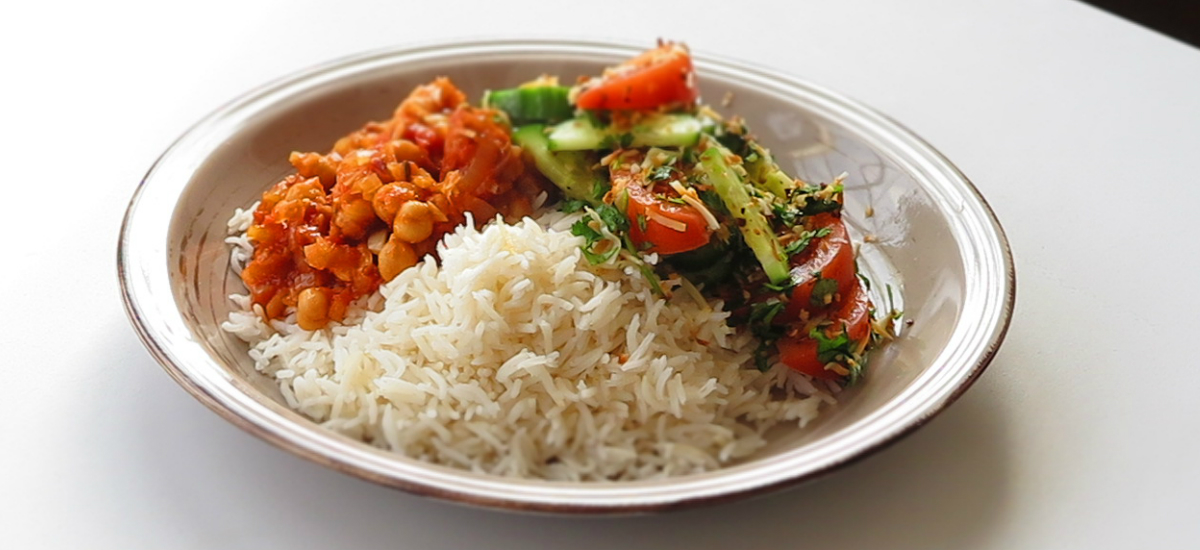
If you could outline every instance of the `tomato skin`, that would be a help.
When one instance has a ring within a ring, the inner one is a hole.
[[[829,228],[829,234],[823,237],[815,238],[808,248],[794,259],[792,272],[800,281],[793,290],[788,305],[780,317],[781,322],[798,319],[804,309],[812,313],[824,310],[833,305],[814,307],[811,303],[812,295],[818,279],[812,274],[820,272],[820,278],[832,279],[837,282],[837,295],[847,296],[853,287],[858,286],[854,257],[854,251],[843,221],[839,218],[828,215],[819,215],[815,228]]]
[[[629,237],[642,250],[666,255],[675,254],[697,249],[709,243],[711,233],[705,219],[693,206],[673,203],[656,198],[648,189],[633,184],[625,189],[629,198],[626,214],[630,221]],[[655,219],[659,217],[666,218],[683,224],[687,227],[682,232]],[[645,230],[641,229],[644,222]]]
[[[647,51],[611,69],[596,83],[585,86],[576,98],[576,105],[582,109],[631,110],[651,109],[664,105],[675,103],[689,104],[695,101],[698,95],[695,85],[694,69],[690,55],[683,45],[669,43]]]
[[[861,342],[870,336],[870,302],[868,294],[860,284],[854,284],[830,316],[831,325],[824,330],[827,337],[835,337],[844,330],[852,342]],[[818,379],[837,380],[842,377],[835,372],[825,369],[818,355],[818,342],[807,335],[784,336],[776,344],[780,357],[780,361],[790,368]]]
[[[653,185],[646,181],[646,171],[640,168],[641,155],[634,155],[611,167],[612,188],[604,201],[623,210],[629,221],[629,238],[639,250],[647,253],[676,254],[701,248],[709,242],[712,233],[704,216],[694,206],[662,200],[659,196],[676,193],[664,183]]]
[[[818,343],[813,339],[806,337],[788,337],[780,338],[776,345],[780,355],[780,361],[790,368],[818,379],[829,380],[835,380],[840,378],[835,372],[825,369],[823,364],[818,360]]]
[[[805,278],[793,290],[787,306],[779,317],[782,322],[795,322],[805,310],[811,317],[826,315],[830,325],[824,329],[826,337],[833,338],[844,332],[853,343],[862,342],[870,337],[870,313],[871,305],[868,293],[857,278],[853,247],[843,221],[838,217],[826,213],[814,218],[813,229],[829,228],[827,236],[816,238],[794,263],[793,272]],[[827,370],[818,357],[819,342],[805,334],[782,337],[777,343],[781,361],[788,367],[818,379],[837,380],[842,376],[831,370]],[[826,305],[813,306],[810,301],[818,278],[812,275],[818,271],[822,278],[834,279],[837,283],[835,299]]]

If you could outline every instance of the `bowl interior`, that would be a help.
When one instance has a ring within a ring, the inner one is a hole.
[[[777,429],[767,447],[752,458],[720,471],[674,480],[585,486],[496,479],[419,463],[330,433],[286,408],[274,382],[254,370],[243,343],[219,329],[232,307],[226,296],[244,291],[229,269],[225,224],[236,208],[244,208],[292,169],[286,160],[291,151],[325,151],[341,136],[369,121],[385,119],[414,86],[447,75],[476,102],[485,89],[511,86],[548,73],[567,79],[593,73],[635,51],[617,46],[522,43],[492,43],[381,53],[319,68],[292,80],[272,84],[231,104],[194,128],[161,159],[134,200],[122,241],[122,267],[134,322],[169,371],[205,402],[261,437],[333,467],[391,485],[465,501],[525,508],[578,510],[645,509],[751,493],[831,469],[912,429],[953,399],[979,373],[1002,336],[1011,304],[1011,266],[999,227],[966,180],[924,144],[885,119],[817,87],[719,61],[697,60],[702,96],[725,114],[741,114],[788,171],[810,182],[828,181],[847,172],[845,215],[855,235],[874,241],[860,246],[860,266],[873,277],[875,304],[886,307],[889,285],[895,302],[913,322],[896,342],[874,353],[866,382],[846,392],[807,429]],[[164,278],[170,295],[138,295],[137,277]],[[137,239],[157,240],[157,250],[137,254]],[[152,206],[172,211],[141,215]],[[161,322],[154,310],[179,322]]]

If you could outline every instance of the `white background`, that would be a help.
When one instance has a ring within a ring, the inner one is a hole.
[[[391,2],[101,2],[7,6],[0,41],[0,147],[4,154],[0,257],[0,366],[0,547],[7,548],[637,548],[1195,548],[1200,545],[1200,369],[1194,360],[1200,303],[1196,208],[1200,201],[1200,51],[1067,0],[729,2],[707,6],[691,1],[667,3]],[[695,49],[779,69],[836,89],[886,112],[930,141],[972,178],[1005,224],[1017,261],[1018,297],[1011,329],[1001,353],[972,390],[934,422],[883,452],[811,484],[753,501],[651,517],[600,519],[517,516],[425,500],[334,473],[275,449],[229,425],[178,388],[143,349],[121,309],[115,266],[117,233],[125,205],[148,166],[190,123],[251,87],[317,63],[366,49],[448,38],[533,35],[643,41],[664,37],[686,41]]]

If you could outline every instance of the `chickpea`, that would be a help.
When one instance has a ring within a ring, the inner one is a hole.
[[[432,235],[434,219],[433,212],[427,203],[419,201],[408,201],[401,205],[393,223],[393,236],[409,243],[417,243],[427,239]]]
[[[315,153],[308,153],[292,152],[289,157],[289,161],[297,170],[300,175],[306,178],[318,177],[325,190],[331,188],[336,182],[336,162],[332,162],[328,157]]]
[[[420,169],[418,165],[410,161],[400,161],[396,162],[391,162],[386,165],[388,171],[393,180],[397,182],[410,182]]]
[[[297,304],[297,322],[300,327],[306,330],[316,330],[324,327],[328,323],[329,303],[329,297],[323,288],[311,287],[300,291]]]
[[[353,198],[342,204],[335,214],[334,219],[334,224],[341,229],[346,236],[357,239],[365,237],[375,219],[375,213],[371,202],[361,198]]]
[[[334,261],[336,253],[336,246],[330,239],[323,237],[319,237],[312,243],[304,246],[303,251],[305,262],[310,266],[314,268],[323,270],[328,268]]]
[[[387,144],[386,149],[390,156],[398,162],[408,161],[419,162],[427,157],[424,152],[418,145],[411,141],[407,140],[393,140]]]
[[[415,265],[418,261],[418,257],[412,246],[393,235],[384,246],[378,256],[378,266],[381,277],[386,281],[390,281],[406,269]]]
[[[419,189],[431,190],[437,190],[438,182],[431,177],[427,171],[419,170],[421,171],[412,177],[412,184]]]
[[[417,193],[405,183],[400,182],[383,185],[375,194],[372,200],[372,204],[375,214],[386,223],[391,225],[401,205],[408,201],[419,199]]]
[[[357,191],[364,199],[370,201],[382,186],[383,183],[377,174],[371,173],[354,182],[353,190]]]

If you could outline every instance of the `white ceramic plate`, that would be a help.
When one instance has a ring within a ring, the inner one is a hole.
[[[749,459],[711,473],[662,480],[612,483],[561,483],[499,478],[428,464],[375,448],[324,429],[286,407],[274,382],[254,370],[244,344],[219,329],[231,308],[226,296],[243,290],[229,271],[224,226],[234,209],[248,205],[291,169],[286,159],[291,150],[326,150],[335,139],[368,121],[384,119],[413,86],[447,74],[476,101],[484,89],[509,87],[547,72],[567,78],[587,74],[636,54],[641,47],[580,42],[515,40],[457,43],[377,52],[330,63],[254,90],[202,120],[168,149],[148,173],[129,205],[118,250],[120,278],[127,311],[145,345],[171,376],[200,401],[240,427],[288,451],[348,474],[417,493],[461,502],[509,509],[589,513],[624,513],[667,509],[744,497],[810,479],[881,448],[922,425],[957,398],[986,367],[1002,341],[1012,313],[1016,274],[1001,226],[976,189],[950,162],[913,134],[873,110],[816,85],[774,72],[698,54],[695,60],[703,97],[715,104],[732,91],[733,104],[724,110],[742,115],[788,171],[810,181],[828,181],[841,172],[848,172],[845,217],[858,235],[872,235],[877,242],[861,246],[862,265],[878,281],[890,282],[902,297],[906,318],[913,321],[899,340],[874,354],[866,382],[847,392],[809,428],[772,431],[769,445]]]

